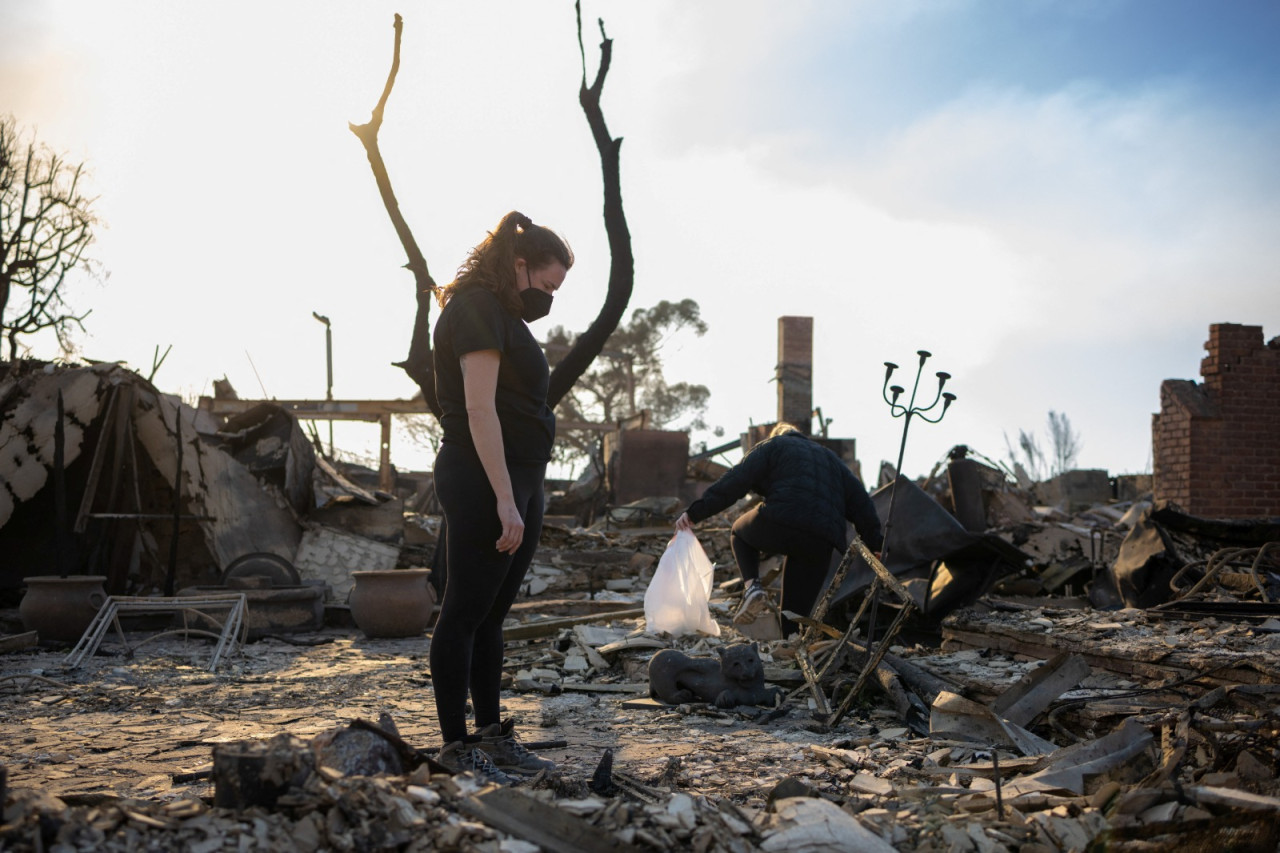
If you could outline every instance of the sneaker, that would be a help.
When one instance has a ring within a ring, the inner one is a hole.
[[[495,765],[502,770],[533,774],[543,771],[551,772],[557,768],[553,761],[540,757],[523,746],[514,736],[514,720],[508,720],[502,723],[491,724],[478,731],[482,738],[481,744],[483,748],[491,757]]]
[[[517,781],[497,767],[489,755],[476,744],[467,744],[461,741],[456,741],[443,746],[435,759],[454,773],[470,772],[482,782],[503,785],[514,785]]]
[[[748,624],[754,622],[759,615],[769,607],[768,594],[758,580],[753,580],[744,593],[742,601],[733,619],[734,624]]]

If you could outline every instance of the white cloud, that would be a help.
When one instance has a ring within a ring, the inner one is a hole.
[[[1274,136],[1274,122],[1264,116],[1258,126],[1205,105],[1181,90],[1159,90],[1128,96],[1075,87],[1043,99],[1012,92],[976,92],[882,141],[874,150],[859,149],[844,160],[799,160],[793,150],[767,164],[776,172],[813,185],[838,186],[845,195],[906,223],[931,223],[939,227],[908,229],[918,255],[932,256],[946,245],[940,236],[962,230],[984,237],[1008,275],[994,277],[961,253],[939,273],[905,264],[892,292],[905,327],[917,330],[939,351],[966,352],[956,383],[973,389],[961,403],[984,407],[978,419],[954,418],[974,433],[965,439],[988,452],[1002,429],[1039,425],[1050,408],[1068,412],[1087,425],[1085,455],[1096,467],[1142,468],[1159,384],[1165,377],[1193,377],[1209,322],[1262,323],[1274,335],[1280,316],[1275,274],[1280,166],[1262,140]],[[950,323],[928,327],[930,307],[940,303]],[[1184,358],[1172,364],[1167,357],[1175,340],[1184,344]],[[950,299],[935,296],[943,281]]]

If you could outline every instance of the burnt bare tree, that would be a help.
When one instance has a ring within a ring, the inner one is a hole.
[[[634,284],[634,259],[622,204],[619,161],[621,138],[613,139],[609,134],[599,102],[611,60],[612,41],[605,36],[602,20],[600,26],[602,37],[600,66],[592,86],[587,86],[585,53],[582,40],[580,4],[577,8],[578,38],[583,70],[579,99],[600,154],[604,181],[604,217],[611,255],[611,268],[604,306],[588,329],[576,338],[574,345],[551,372],[548,403],[553,407],[564,397],[600,353],[627,308]],[[364,146],[385,207],[406,254],[407,266],[414,275],[417,308],[408,357],[398,364],[419,387],[429,410],[438,417],[441,409],[435,392],[431,342],[430,313],[437,286],[428,270],[427,263],[400,210],[376,139],[399,66],[403,21],[398,13],[393,21],[395,33],[392,64],[384,89],[368,123],[349,126]]]
[[[610,137],[601,107],[600,100],[612,55],[612,40],[607,37],[602,19],[597,19],[601,35],[600,62],[594,82],[588,87],[582,33],[581,0],[575,4],[582,73],[579,101],[585,114],[601,159],[604,194],[603,214],[611,256],[610,272],[605,302],[596,318],[585,332],[575,338],[572,347],[556,365],[550,377],[548,401],[553,408],[561,401],[600,353],[623,316],[632,293],[634,282],[634,262],[629,231],[623,209],[620,180],[620,147],[623,139]]]
[[[1039,482],[1045,478],[1047,469],[1045,455],[1034,433],[1019,428],[1018,440],[1016,449],[1010,440],[1007,431],[1004,435],[1009,460],[1015,472],[1021,470],[1031,482]]]
[[[94,199],[82,193],[83,164],[73,165],[32,138],[21,142],[13,116],[0,117],[0,327],[9,346],[9,361],[17,360],[20,337],[46,329],[52,330],[64,352],[71,351],[69,334],[73,326],[81,328],[88,313],[76,314],[64,300],[66,278],[75,270],[91,271],[85,252],[93,241],[93,230],[98,221],[92,210]]]
[[[394,40],[392,65],[382,93],[368,122],[362,125],[349,124],[349,128],[360,140],[364,147],[384,205],[407,256],[406,266],[414,276],[417,308],[409,353],[404,361],[397,363],[419,387],[430,411],[438,417],[441,412],[435,391],[431,344],[430,312],[437,286],[430,274],[426,261],[399,207],[378,144],[377,135],[382,123],[385,107],[392,90],[399,67],[403,24],[401,15],[394,14]]]
[[[1039,441],[1033,433],[1020,429],[1017,450],[1013,446],[1006,432],[1005,437],[1008,457],[1015,469],[1021,468],[1034,482],[1058,476],[1073,467],[1083,446],[1080,434],[1074,430],[1066,414],[1050,410],[1047,417],[1048,451],[1043,450]]]

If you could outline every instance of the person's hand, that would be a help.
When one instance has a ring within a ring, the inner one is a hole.
[[[509,499],[499,501],[497,507],[498,516],[502,524],[502,534],[496,543],[496,549],[503,553],[514,554],[522,543],[525,525],[513,501]]]
[[[677,531],[692,531],[693,525],[686,512],[681,514],[677,519],[675,523],[675,527]]]

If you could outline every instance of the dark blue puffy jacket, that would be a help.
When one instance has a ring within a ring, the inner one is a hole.
[[[710,487],[686,509],[690,520],[696,523],[724,510],[751,491],[764,498],[759,515],[773,522],[802,530],[826,541],[835,549],[844,550],[846,543],[846,521],[853,523],[860,537],[875,552],[882,547],[881,525],[873,504],[863,484],[834,452],[798,432],[789,432],[768,439],[753,447],[742,460]]]

